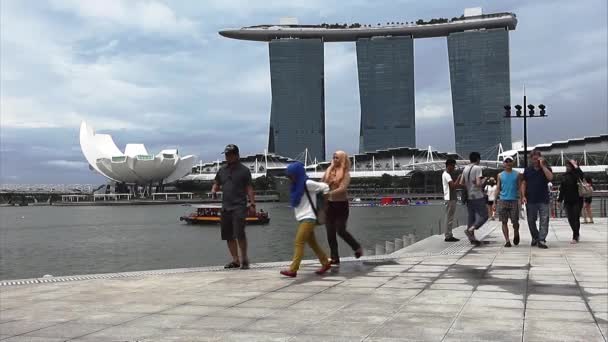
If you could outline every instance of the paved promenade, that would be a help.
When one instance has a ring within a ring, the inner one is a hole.
[[[361,261],[344,262],[339,270],[320,278],[312,272],[317,267],[307,264],[295,279],[282,278],[278,273],[278,264],[259,265],[247,271],[182,270],[124,276],[94,276],[87,280],[55,279],[56,282],[0,286],[0,339],[6,341],[377,341],[605,341],[608,334],[608,284],[607,263],[608,221],[599,218],[594,225],[581,225],[581,244],[569,245],[571,231],[564,220],[552,220],[547,250],[531,247],[527,226],[522,224],[522,243],[517,247],[505,248],[498,222],[491,221],[482,229],[483,245],[472,249],[465,241],[454,244],[444,243],[438,235],[385,257],[368,257]],[[456,235],[463,236],[461,228]]]

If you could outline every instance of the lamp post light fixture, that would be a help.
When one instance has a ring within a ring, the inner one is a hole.
[[[527,168],[528,161],[527,156],[528,151],[527,148],[527,118],[533,118],[537,117],[542,118],[546,117],[546,106],[543,104],[538,105],[539,112],[538,115],[535,115],[535,106],[531,104],[527,104],[527,99],[525,94],[523,97],[523,106],[518,104],[513,107],[516,109],[515,116],[512,116],[511,105],[504,105],[505,113],[505,118],[510,119],[518,119],[523,118],[524,122],[524,134],[523,132],[524,140],[524,169]]]

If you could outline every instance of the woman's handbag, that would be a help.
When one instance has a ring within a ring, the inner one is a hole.
[[[577,183],[578,185],[578,189],[579,197],[583,197],[584,198],[588,197],[592,197],[593,191],[593,189],[591,185],[584,180],[582,179],[578,179]]]

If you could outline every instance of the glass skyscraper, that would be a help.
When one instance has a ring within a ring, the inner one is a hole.
[[[492,151],[500,142],[506,150],[511,148],[511,122],[503,117],[504,111],[503,106],[510,103],[509,44],[508,30],[504,29],[490,29],[450,33],[447,37],[455,134],[456,153],[467,159],[470,152],[475,151],[482,153]]]
[[[303,155],[307,148],[309,160],[325,161],[325,116],[324,93],[324,47],[322,39],[277,39],[269,42],[272,99],[268,151],[285,157],[296,158]]]
[[[395,37],[376,37],[357,39],[356,44],[359,82],[361,113],[359,151],[363,152],[396,147],[416,147],[415,130],[414,60],[413,49],[413,39],[408,36],[397,36]]]

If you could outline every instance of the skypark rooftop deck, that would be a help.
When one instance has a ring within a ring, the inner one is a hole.
[[[320,38],[327,42],[338,42],[355,41],[361,38],[368,38],[376,36],[411,36],[415,38],[421,38],[442,37],[454,32],[460,32],[468,30],[503,28],[514,30],[518,22],[514,13],[498,13],[459,18],[454,20],[437,23],[411,24],[391,24],[383,26],[370,26],[366,25],[357,27],[332,28],[328,26],[316,25],[260,25],[235,29],[229,29],[218,31],[221,36],[235,39],[257,41],[270,41],[274,39],[289,38]]]

